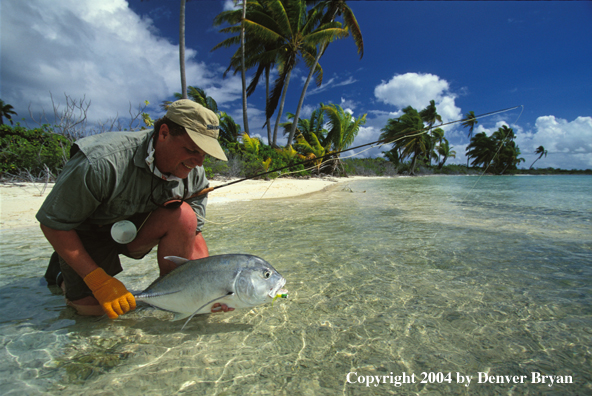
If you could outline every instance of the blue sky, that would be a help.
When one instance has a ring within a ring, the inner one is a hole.
[[[305,118],[320,102],[340,104],[357,116],[367,113],[367,121],[354,144],[358,145],[376,140],[388,119],[398,117],[405,106],[411,105],[420,110],[433,98],[445,122],[459,119],[470,110],[480,114],[519,105],[525,108],[479,120],[477,131],[491,133],[505,123],[514,129],[526,168],[535,160],[535,148],[542,145],[550,152],[536,166],[586,169],[592,167],[592,2],[407,2],[349,2],[361,26],[365,48],[364,57],[360,60],[352,39],[348,38],[332,43],[321,61],[325,76],[321,87],[309,86],[303,111]],[[3,0],[0,6],[1,50],[1,98],[15,107],[19,119],[52,112],[50,91],[56,102],[63,101],[63,94],[90,100],[89,119],[95,121],[127,115],[129,108],[149,99],[152,118],[162,115],[158,104],[180,91],[178,64],[178,0],[27,0]],[[187,4],[187,84],[201,87],[217,100],[220,108],[242,123],[239,75],[222,78],[233,50],[209,51],[226,37],[211,25],[213,18],[233,2],[189,0]],[[264,85],[248,99],[250,133],[267,140],[264,128]],[[446,135],[457,154],[449,163],[466,163],[467,132],[457,124],[446,128]],[[294,113],[307,73],[301,62],[291,78],[285,110]],[[365,151],[361,156],[377,156],[388,147]]]

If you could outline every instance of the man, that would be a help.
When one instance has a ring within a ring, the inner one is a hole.
[[[70,159],[59,176],[54,187],[37,214],[43,232],[57,254],[50,264],[46,277],[52,284],[51,273],[61,272],[56,283],[63,283],[67,303],[83,315],[101,315],[105,313],[113,319],[135,308],[135,298],[114,275],[122,271],[119,253],[138,260],[143,257],[154,247],[158,245],[157,258],[161,277],[175,268],[175,264],[163,258],[168,255],[196,259],[209,256],[207,245],[201,233],[207,200],[206,194],[197,195],[209,187],[202,165],[206,154],[225,161],[226,157],[218,141],[218,119],[215,113],[192,101],[185,99],[172,103],[164,117],[156,121],[153,131],[106,133],[85,138],[76,142]],[[132,221],[130,232],[124,235],[118,232],[124,220]],[[225,312],[233,308],[218,304],[211,311],[221,307]]]

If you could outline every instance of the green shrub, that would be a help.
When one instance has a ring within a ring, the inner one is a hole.
[[[17,124],[13,127],[6,125],[0,125],[0,174],[7,173],[18,173],[23,171],[27,171],[34,175],[39,175],[45,171],[45,165],[52,173],[57,174],[68,159],[71,143],[68,139],[60,135],[53,133],[52,129],[47,125],[43,125],[41,128],[27,129]]]

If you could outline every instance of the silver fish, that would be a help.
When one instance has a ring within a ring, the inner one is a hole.
[[[183,328],[195,314],[210,313],[213,303],[220,303],[232,308],[249,308],[272,301],[277,297],[287,297],[287,291],[282,288],[287,281],[267,262],[257,256],[242,254],[228,254],[208,257],[196,260],[190,260],[174,256],[164,257],[179,266],[166,275],[157,279],[147,288],[135,296],[136,300],[143,301],[156,307],[176,313],[174,320],[183,319],[189,317]]]

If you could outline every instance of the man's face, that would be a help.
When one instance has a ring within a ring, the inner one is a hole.
[[[200,149],[187,134],[176,136],[171,135],[167,126],[163,124],[160,129],[154,155],[157,168],[164,174],[171,174],[182,179],[186,178],[191,170],[197,166],[202,166],[205,158],[205,152]]]

